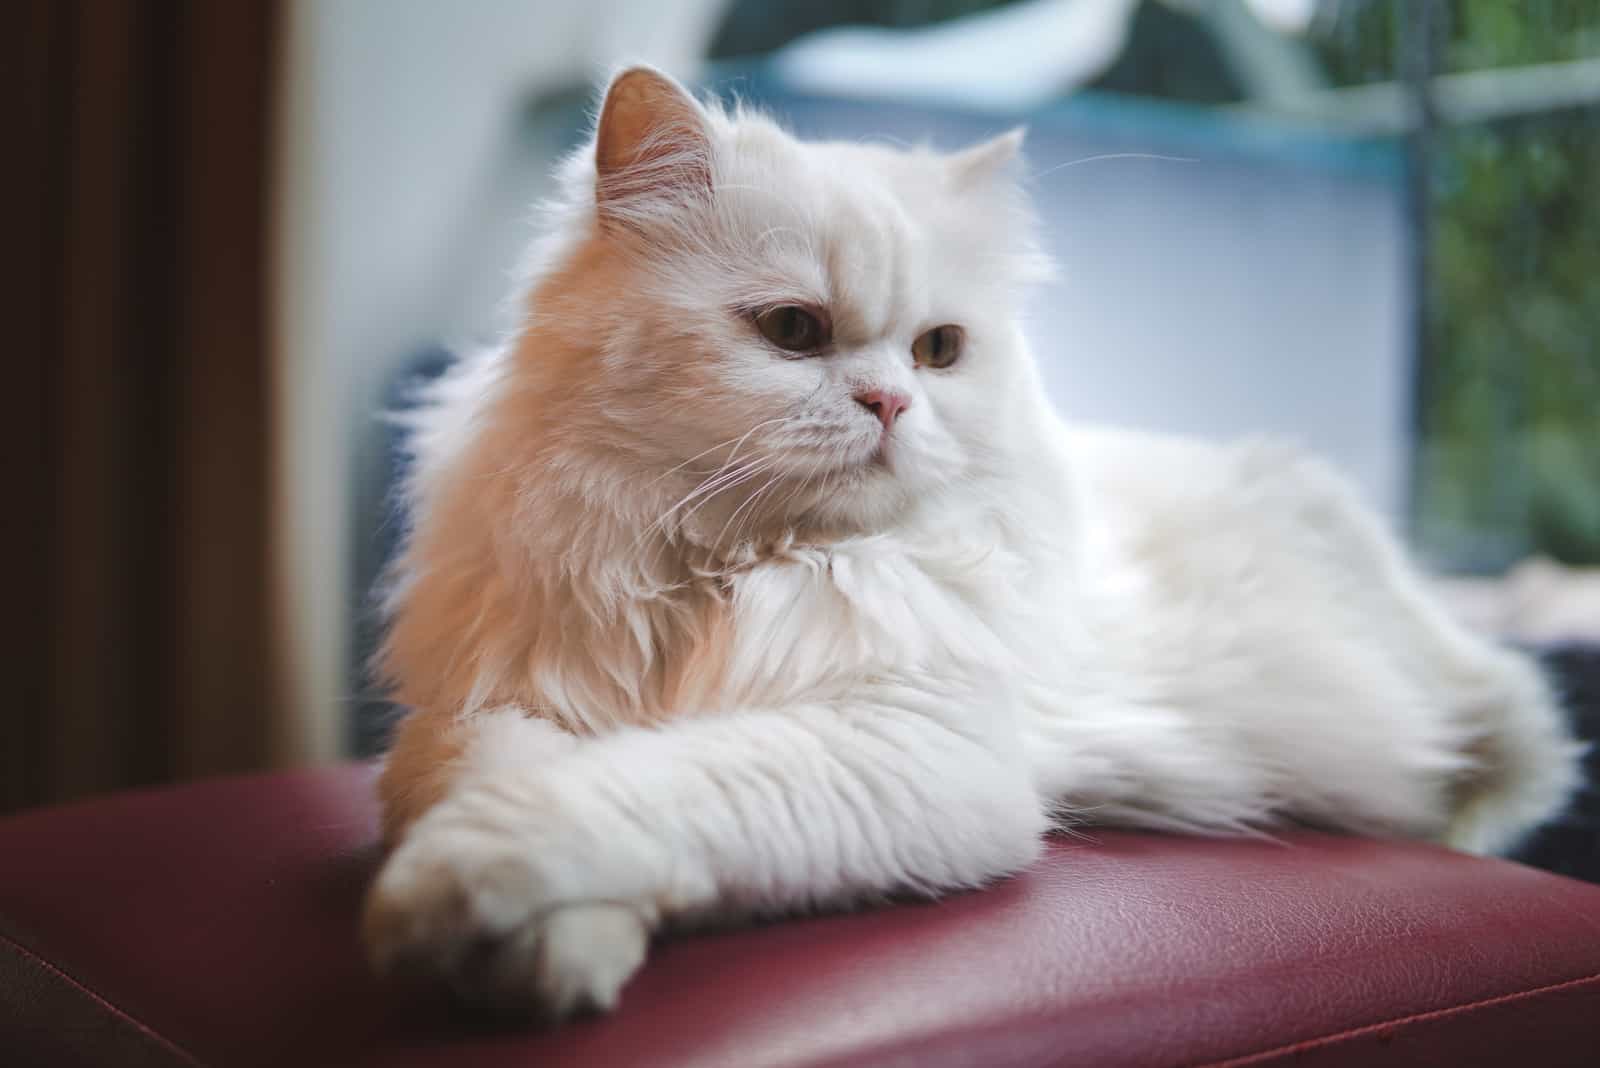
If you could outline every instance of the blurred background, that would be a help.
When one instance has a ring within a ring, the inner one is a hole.
[[[648,60],[706,91],[760,103],[805,135],[956,146],[1026,123],[1029,178],[1062,279],[1034,302],[1028,325],[1055,402],[1068,416],[1217,436],[1274,430],[1329,455],[1412,542],[1471,623],[1521,641],[1599,638],[1600,496],[1600,0],[349,0],[19,0],[2,15],[16,139],[3,200],[19,248],[6,471],[15,488],[4,531],[18,599],[7,615],[14,684],[0,726],[0,807],[20,807],[134,785],[370,753],[388,716],[360,669],[376,638],[369,593],[397,529],[386,505],[396,446],[380,417],[452,347],[489,337],[552,163],[582,137],[598,78],[620,61]]]

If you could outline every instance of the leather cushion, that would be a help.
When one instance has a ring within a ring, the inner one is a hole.
[[[667,940],[627,990],[618,1014],[540,1032],[489,1031],[431,990],[385,989],[365,975],[354,933],[359,898],[377,860],[369,769],[353,766],[151,790],[0,821],[0,1054],[0,1063],[54,1065],[412,1065],[923,1066],[1314,1064],[1600,1064],[1600,888],[1504,862],[1460,856],[1435,848],[1297,832],[1278,841],[1216,841],[1108,832],[1054,842],[1038,869],[977,894]]]

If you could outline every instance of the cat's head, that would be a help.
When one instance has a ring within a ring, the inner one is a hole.
[[[632,472],[644,509],[681,501],[664,525],[703,539],[758,538],[797,528],[879,530],[921,499],[1000,464],[996,455],[1039,403],[1037,379],[1017,324],[1017,299],[1049,266],[1034,244],[1033,222],[1010,166],[1022,139],[1016,131],[952,155],[872,144],[800,142],[763,116],[702,105],[669,78],[648,68],[632,68],[612,80],[591,143],[568,165],[566,202],[556,248],[533,285],[533,317],[545,344],[526,346],[519,359],[559,365],[544,401],[559,406],[565,435],[587,454]]]

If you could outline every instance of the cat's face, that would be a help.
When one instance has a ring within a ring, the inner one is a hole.
[[[758,537],[811,524],[869,530],[881,528],[921,498],[980,470],[1039,388],[1015,321],[1018,291],[1043,271],[1024,204],[1004,171],[1021,138],[1015,133],[953,157],[860,144],[802,144],[761,117],[708,112],[655,71],[632,70],[614,82],[602,113],[590,171],[593,198],[591,270],[567,290],[602,354],[585,368],[582,409],[612,452],[639,466],[640,480],[662,479],[676,500],[698,490],[671,518],[702,538]],[[537,312],[560,312],[560,294]]]

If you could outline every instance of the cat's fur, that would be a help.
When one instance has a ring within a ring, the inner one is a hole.
[[[1264,442],[1225,446],[1110,432],[1068,432],[1049,408],[1018,325],[1017,300],[1046,271],[1010,163],[1021,137],[1011,134],[954,156],[854,144],[800,144],[764,118],[702,106],[657,72],[635,68],[612,82],[594,140],[570,162],[548,242],[530,270],[524,326],[500,348],[462,363],[416,420],[410,537],[398,566],[382,668],[409,707],[380,782],[392,852],[369,898],[364,934],[380,967],[412,963],[452,978],[472,997],[554,1012],[613,1004],[660,924],[978,886],[1029,865],[1051,825],[1085,820],[1205,834],[1251,831],[1291,821],[1497,850],[1560,807],[1574,785],[1576,747],[1531,663],[1467,635],[1436,608],[1398,549],[1333,471],[1291,448]],[[836,341],[824,355],[792,359],[756,332],[753,310],[797,302],[828,310]],[[965,328],[966,350],[948,370],[913,364],[913,339],[945,322]],[[903,390],[912,404],[888,433],[852,396],[868,388]]]

